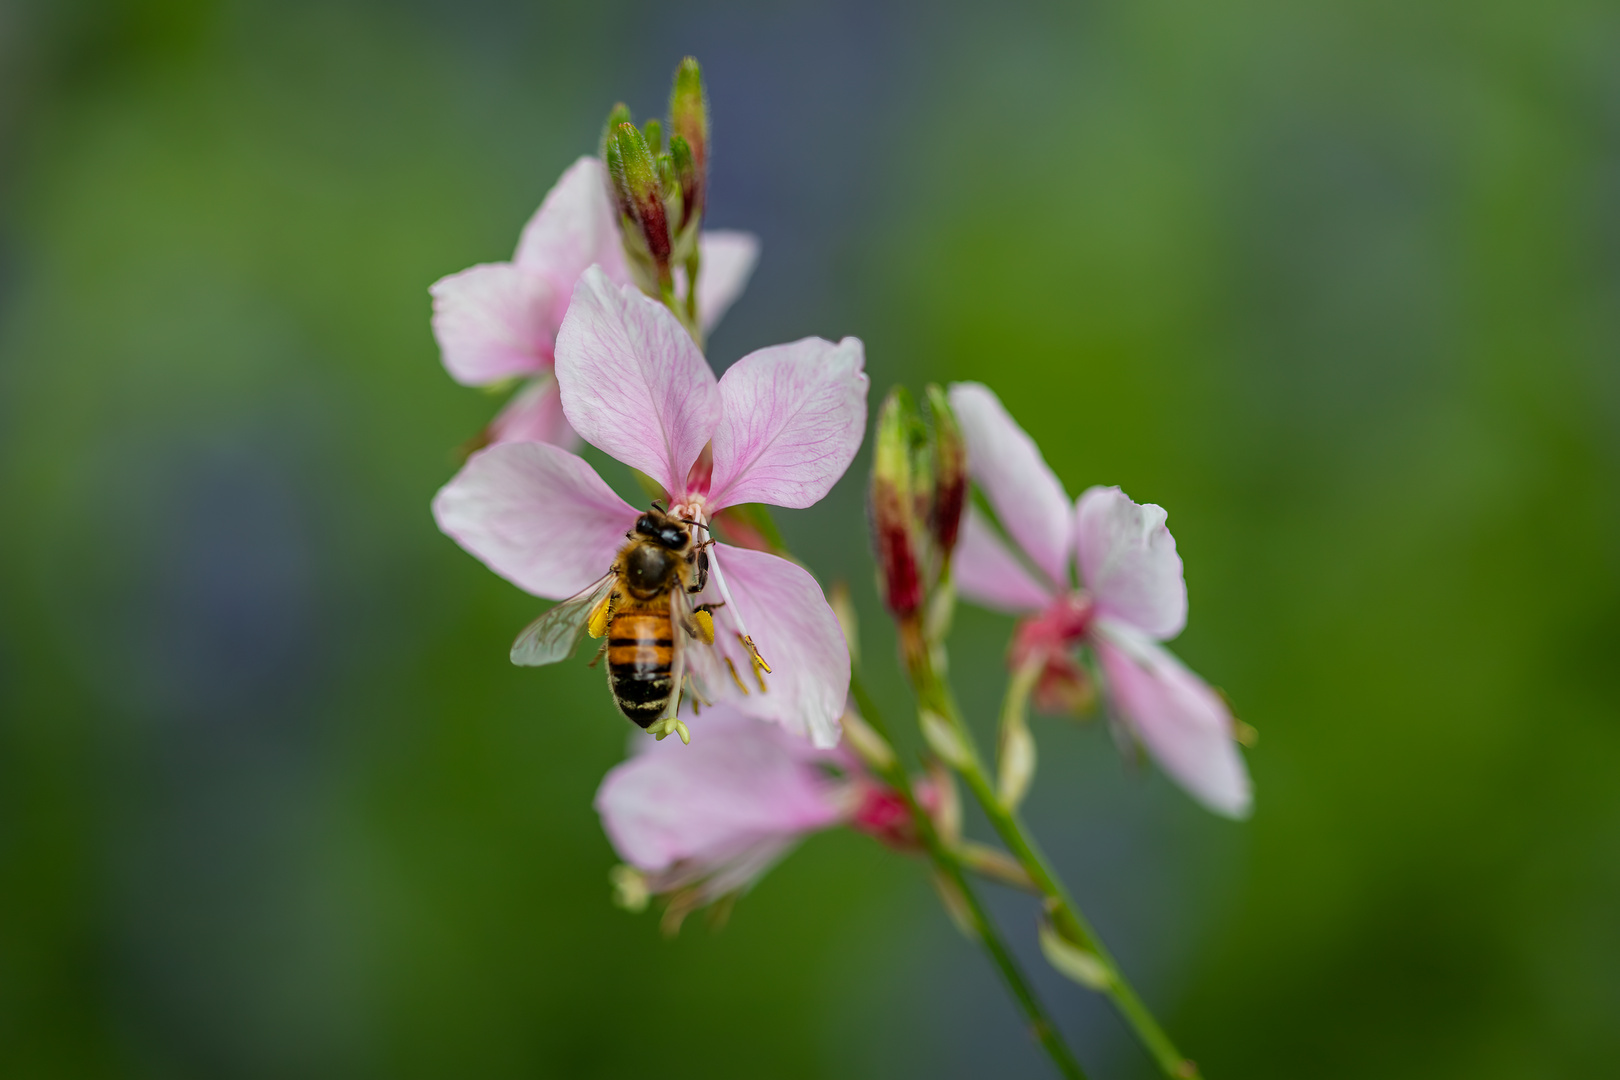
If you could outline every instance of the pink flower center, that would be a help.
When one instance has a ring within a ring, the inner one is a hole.
[[[1090,708],[1094,694],[1088,676],[1074,655],[1074,647],[1085,636],[1094,617],[1095,607],[1089,596],[1082,591],[1061,596],[1041,612],[1022,621],[1016,629],[1009,653],[1009,665],[1016,670],[1034,662],[1042,666],[1033,697],[1036,708],[1043,713],[1086,713]]]

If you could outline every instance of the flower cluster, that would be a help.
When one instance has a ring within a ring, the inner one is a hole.
[[[525,227],[511,262],[478,265],[433,285],[433,326],[448,372],[463,385],[517,388],[432,505],[440,529],[498,574],[535,596],[556,601],[513,645],[513,662],[535,665],[566,659],[586,635],[600,639],[615,703],[651,734],[603,779],[594,804],[622,864],[612,872],[621,905],[637,909],[659,895],[671,931],[696,907],[728,905],[809,834],[845,826],[930,862],[931,878],[958,927],[983,944],[1055,1063],[1071,1077],[1080,1073],[968,879],[975,874],[1037,893],[1039,946],[1055,969],[1113,998],[1168,1077],[1198,1076],[1145,1011],[1015,813],[1035,771],[1035,742],[1026,711],[1087,714],[1101,706],[1118,731],[1210,810],[1237,819],[1251,812],[1251,784],[1227,702],[1163,647],[1187,622],[1187,591],[1163,508],[1134,502],[1117,487],[1091,487],[1072,502],[1034,443],[986,386],[928,386],[919,407],[901,387],[888,394],[877,420],[868,505],[880,596],[896,627],[926,753],[918,776],[903,764],[871,699],[852,677],[853,613],[835,614],[815,577],[785,552],[768,507],[809,508],[823,499],[852,463],[866,433],[868,381],[861,341],[807,338],[750,352],[717,377],[703,353],[705,335],[741,292],[759,255],[748,233],[704,231],[710,150],[707,95],[695,60],[677,69],[667,120],[636,125],[622,104],[611,112],[597,157],[582,157],[566,171]],[[956,596],[1016,616],[995,771],[988,769],[946,676],[949,629]],[[656,498],[647,509],[630,504],[576,449],[583,440]],[[954,778],[964,779],[1004,848],[963,838]]]

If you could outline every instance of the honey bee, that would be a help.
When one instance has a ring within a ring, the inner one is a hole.
[[[610,692],[621,713],[644,729],[655,726],[660,737],[673,731],[688,737],[677,717],[681,692],[687,676],[685,651],[689,638],[706,646],[714,643],[713,609],[719,604],[692,604],[692,598],[703,591],[708,581],[710,540],[698,541],[693,530],[697,523],[674,517],[657,502],[637,520],[607,573],[576,596],[558,603],[525,629],[513,643],[511,662],[528,667],[549,664],[571,657],[583,635],[606,639],[597,659],[605,653]]]

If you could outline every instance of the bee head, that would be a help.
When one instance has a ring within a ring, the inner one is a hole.
[[[639,516],[635,526],[635,532],[669,549],[678,551],[685,548],[690,542],[690,534],[686,526],[668,515],[655,505],[654,509]]]

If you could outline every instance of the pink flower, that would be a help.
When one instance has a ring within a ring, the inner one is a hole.
[[[1070,673],[1069,691],[1081,696],[1087,692],[1073,657],[1074,648],[1083,643],[1095,651],[1113,708],[1172,778],[1213,811],[1244,818],[1252,806],[1248,771],[1234,741],[1234,720],[1221,698],[1159,643],[1174,637],[1184,628],[1188,604],[1181,563],[1161,507],[1134,503],[1116,487],[1087,489],[1072,509],[1062,486],[1034,444],[988,388],[971,382],[950,387],[950,400],[967,442],[969,470],[1018,552],[1010,549],[983,515],[970,508],[954,563],[955,583],[964,596],[992,608],[1026,616],[1014,638],[1013,663],[1044,662],[1046,691],[1061,698],[1063,673]],[[1071,557],[1078,572],[1079,590],[1070,583]]]
[[[439,280],[430,289],[434,304],[432,324],[448,373],[465,386],[488,386],[515,378],[531,380],[494,419],[487,434],[491,443],[534,440],[569,446],[575,442],[561,409],[552,373],[556,337],[578,278],[593,263],[619,284],[630,282],[605,169],[599,160],[583,156],[563,174],[524,229],[512,262],[478,265]],[[700,236],[701,265],[697,287],[700,316],[707,332],[742,291],[758,256],[758,241],[748,233],[719,231]]]
[[[582,276],[558,336],[555,371],[566,418],[583,439],[662,485],[672,513],[704,527],[717,511],[748,501],[802,509],[819,501],[848,467],[864,435],[867,387],[862,343],[850,337],[837,344],[815,338],[761,349],[737,361],[719,381],[676,318],[663,306],[593,267]],[[819,586],[803,567],[768,553],[716,543],[710,550],[709,587],[697,601],[715,604],[716,644],[685,649],[698,690],[712,702],[731,697],[747,714],[779,723],[824,747],[836,744],[849,680],[849,660],[843,636]],[[606,573],[640,512],[615,494],[584,460],[558,447],[540,443],[507,443],[477,452],[434,500],[439,527],[499,574],[537,596],[564,600]],[[758,671],[743,639],[751,639],[770,668]]]
[[[852,752],[817,747],[806,739],[721,705],[694,720],[694,741],[688,748],[669,741],[635,740],[642,750],[609,771],[596,794],[595,806],[618,856],[643,874],[648,891],[657,894],[687,892],[685,911],[747,888],[810,834],[837,826],[854,827],[904,851],[917,849],[909,811],[900,795],[869,774]],[[932,798],[925,782],[919,797]]]

